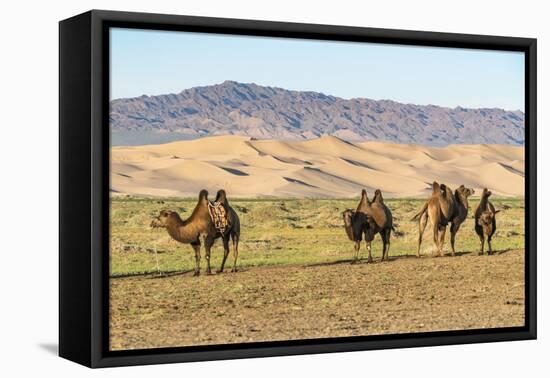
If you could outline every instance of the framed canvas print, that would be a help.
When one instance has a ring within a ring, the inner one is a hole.
[[[92,11],[60,22],[60,356],[91,367],[145,364],[530,339],[536,336],[536,43],[534,39],[102,11]]]

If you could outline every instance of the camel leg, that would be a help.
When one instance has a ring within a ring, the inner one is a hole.
[[[224,267],[226,262],[226,260],[229,254],[229,234],[223,237],[222,236],[224,251],[224,253],[220,269],[216,271],[218,272],[216,273],[221,273],[224,271]]]
[[[455,256],[455,238],[460,226],[454,223],[451,226],[450,233],[451,231],[451,240],[452,256]]]
[[[373,261],[372,254],[372,249],[371,242],[369,241],[366,242],[368,253],[368,258],[367,262],[370,263],[374,262]]]
[[[433,241],[437,251],[434,252],[433,255],[438,256],[439,254],[439,232],[440,226],[437,224],[433,222],[432,221],[433,237]]]
[[[480,240],[480,250],[478,254],[479,255],[483,255],[484,253],[484,244],[485,238],[483,234],[479,236]]]
[[[443,256],[443,250],[445,237],[446,231],[446,226],[443,226],[439,228],[439,232],[438,249],[438,255],[439,257]]]
[[[391,229],[387,229],[385,233],[384,247],[383,255],[385,260],[389,260],[390,239],[391,237]]]
[[[357,263],[359,259],[360,241],[355,241],[354,249],[355,253],[354,258],[351,263],[352,264],[353,264]]]
[[[234,234],[232,235],[233,247],[233,256],[234,258],[232,272],[237,272],[237,264],[238,252],[239,236],[238,234]]]
[[[420,249],[421,247],[423,234],[427,225],[428,217],[425,212],[420,218],[419,221],[419,231],[418,242],[417,257],[420,257]]]
[[[211,269],[210,259],[211,255],[211,249],[213,245],[215,240],[213,236],[208,235],[205,239],[204,241],[205,247],[205,257],[207,261],[207,266],[206,273],[208,274],[212,274]]]
[[[191,244],[194,250],[195,254],[195,265],[194,276],[196,276],[200,275],[200,257],[201,259],[200,252],[200,243],[193,243]]]
[[[492,249],[491,242],[492,236],[488,236],[487,240],[488,248],[488,255],[492,255]]]

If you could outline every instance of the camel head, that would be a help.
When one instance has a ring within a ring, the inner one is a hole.
[[[460,187],[456,189],[456,192],[458,195],[467,199],[470,196],[474,194],[475,194],[475,192],[473,188],[468,188],[463,185],[460,186]]]
[[[342,214],[344,222],[345,227],[352,227],[352,221],[355,213],[356,212],[351,209],[346,209]]]
[[[179,218],[178,214],[175,212],[168,210],[161,210],[158,216],[153,218],[153,219],[150,225],[153,228],[166,228],[169,224],[171,220],[175,220]]]
[[[358,225],[357,222],[358,220],[356,214],[357,214],[354,210],[350,209],[346,209],[342,214],[344,222],[344,228],[348,237],[352,241],[356,241],[358,238],[360,241],[360,236],[356,233]]]
[[[484,188],[482,194],[482,198],[489,198],[492,194],[493,193],[486,188]]]

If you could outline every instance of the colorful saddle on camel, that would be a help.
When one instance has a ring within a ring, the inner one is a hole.
[[[216,202],[208,201],[208,207],[210,215],[215,227],[219,232],[224,233],[229,226],[229,222],[226,209],[222,202]]]

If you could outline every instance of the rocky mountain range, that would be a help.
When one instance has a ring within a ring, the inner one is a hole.
[[[445,146],[451,144],[490,144],[523,145],[525,136],[524,113],[520,111],[508,111],[496,108],[471,109],[459,107],[451,108],[429,105],[404,104],[389,100],[373,100],[365,98],[344,99],[316,92],[287,90],[280,88],[226,81],[220,84],[187,89],[177,94],[138,97],[112,100],[110,104],[110,121],[112,145],[144,145],[216,135],[241,135],[261,139],[302,140],[317,138],[324,135],[331,135],[349,141],[375,140],[434,146]]]

